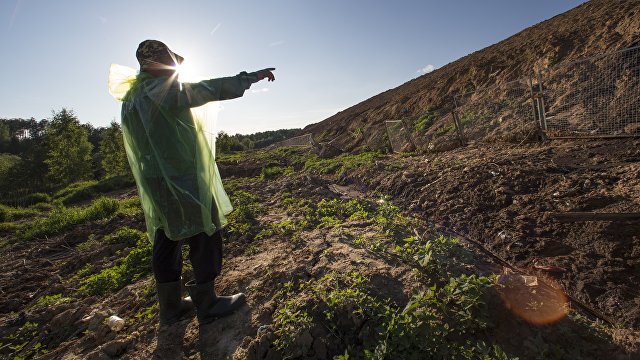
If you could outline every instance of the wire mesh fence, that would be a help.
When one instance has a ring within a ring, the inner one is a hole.
[[[466,141],[473,141],[481,139],[490,140],[500,139],[505,140],[515,140],[529,136],[537,129],[533,96],[533,84],[529,78],[523,78],[469,92],[455,96],[455,116]]]
[[[309,147],[313,146],[314,142],[311,133],[302,135],[287,139],[273,144],[268,147],[268,149],[274,149],[282,147]]]
[[[389,141],[393,152],[406,152],[415,150],[415,146],[412,140],[411,136],[412,136],[410,127],[402,120],[389,120],[385,122]]]
[[[539,76],[544,96],[545,108],[543,127],[549,138],[570,137],[599,137],[640,136],[640,46],[620,51],[580,60],[569,64],[547,69],[541,72]]]

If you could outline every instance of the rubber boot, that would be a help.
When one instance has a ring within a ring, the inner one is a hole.
[[[165,283],[160,283],[156,284],[157,288],[159,306],[160,322],[161,326],[167,325],[171,325],[185,318],[191,313],[194,308],[194,305],[190,297],[182,298],[182,290],[180,281]]]
[[[200,325],[208,324],[219,318],[232,314],[236,310],[240,308],[246,302],[244,293],[240,293],[230,296],[217,296],[215,292],[213,281],[202,284],[197,284],[193,281],[189,281],[186,285],[188,291],[195,305],[198,321]]]

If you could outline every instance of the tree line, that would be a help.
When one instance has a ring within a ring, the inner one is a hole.
[[[53,113],[51,118],[38,121],[34,119],[0,119],[0,198],[19,192],[44,192],[56,190],[77,181],[101,179],[120,176],[130,177],[131,173],[124,148],[122,130],[119,124],[114,121],[107,127],[94,127],[90,124],[82,124],[72,110],[64,109]],[[299,134],[301,129],[284,129],[286,130],[269,131],[246,135],[230,135],[221,131],[216,138],[216,152],[221,153],[258,149]]]

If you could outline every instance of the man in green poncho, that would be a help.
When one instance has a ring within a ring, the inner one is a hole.
[[[250,73],[242,72],[236,76],[207,80],[196,83],[179,83],[177,77],[176,68],[184,60],[160,41],[146,40],[139,45],[136,56],[140,64],[140,74],[129,82],[130,87],[122,99],[122,124],[126,151],[140,194],[149,236],[153,242],[152,266],[157,285],[161,325],[171,325],[188,315],[195,306],[199,324],[203,325],[233,312],[245,303],[245,295],[241,293],[230,296],[217,296],[214,289],[214,280],[221,270],[222,256],[222,244],[221,229],[226,223],[225,215],[231,211],[231,204],[223,189],[215,162],[213,145],[203,130],[205,124],[192,109],[213,101],[240,98],[252,84],[263,79],[274,80],[272,68]],[[191,298],[182,298],[181,283],[182,261],[181,244],[189,244],[189,255],[195,279],[186,284]]]

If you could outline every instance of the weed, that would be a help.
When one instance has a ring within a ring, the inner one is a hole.
[[[54,194],[53,198],[56,199],[66,206],[83,201],[91,199],[100,194],[108,193],[107,192],[124,188],[134,185],[133,179],[128,176],[117,176],[103,179],[99,181],[85,181],[74,183],[59,191]]]
[[[23,240],[30,240],[36,238],[58,234],[67,230],[76,225],[86,222],[100,220],[110,217],[116,213],[119,207],[119,203],[116,199],[101,197],[94,201],[90,206],[83,208],[64,208],[52,211],[47,218],[37,219],[31,222],[22,230],[18,232],[18,237]]]
[[[40,214],[39,210],[28,208],[15,208],[0,204],[0,222],[8,222],[35,216]]]
[[[234,208],[234,210],[231,214],[227,216],[228,228],[229,233],[239,235],[239,236],[250,232],[253,226],[257,222],[256,218],[260,208],[258,202],[259,198],[252,194],[241,190],[233,193],[231,196]]]
[[[270,180],[282,175],[290,175],[294,172],[293,167],[282,167],[277,165],[275,166],[266,166],[262,168],[260,176],[260,180]]]
[[[19,359],[35,358],[48,352],[40,342],[33,344],[40,331],[40,327],[38,323],[28,321],[13,333],[2,339],[4,353],[8,350],[11,356],[6,358]],[[32,343],[32,346],[28,347],[26,346]]]
[[[135,196],[130,198],[124,199],[120,201],[120,206],[119,213],[124,215],[133,216],[138,215],[142,215],[143,213],[142,205],[138,196]]]
[[[33,306],[33,308],[43,308],[47,307],[61,304],[73,301],[73,298],[63,297],[62,294],[56,294],[52,295],[48,295],[40,297]]]
[[[86,295],[103,295],[117,290],[126,285],[136,281],[151,272],[151,263],[152,245],[142,233],[138,231],[130,229],[124,229],[117,237],[132,238],[137,237],[136,247],[129,252],[123,259],[119,265],[104,269],[98,273],[80,281],[79,293]]]
[[[417,121],[414,126],[414,132],[420,132],[427,128],[431,127],[433,124],[436,118],[435,111],[436,110],[431,107],[427,107],[425,114],[422,115]]]
[[[323,174],[343,173],[355,169],[372,166],[380,155],[378,152],[367,152],[369,153],[354,154],[356,155],[346,153],[330,159],[322,159],[316,156],[307,160],[304,166],[304,171],[314,171]]]

